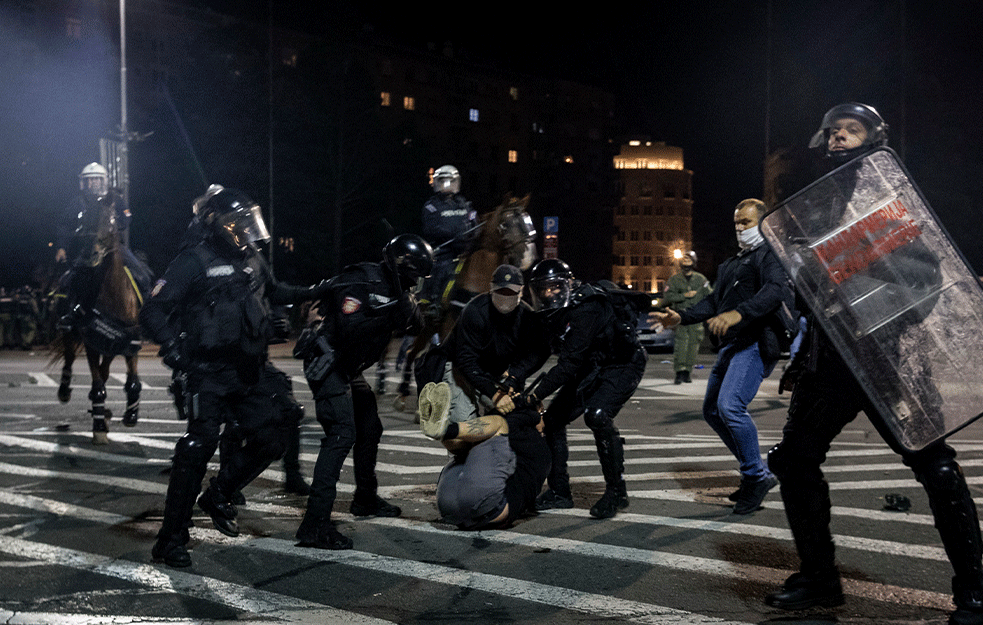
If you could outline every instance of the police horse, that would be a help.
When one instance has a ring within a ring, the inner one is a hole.
[[[92,379],[89,397],[93,422],[93,444],[108,444],[108,421],[113,414],[106,406],[106,387],[110,366],[115,357],[121,355],[125,358],[127,375],[125,384],[126,406],[122,419],[124,426],[133,427],[137,423],[141,385],[137,370],[138,354],[140,347],[138,314],[143,302],[143,294],[131,270],[124,262],[125,251],[117,228],[115,207],[99,200],[81,214],[74,244],[79,253],[71,271],[86,273],[90,277],[81,288],[94,289],[89,295],[96,294],[90,310],[85,310],[81,322],[71,330],[62,331],[54,340],[52,364],[62,360],[61,378],[57,393],[60,403],[67,403],[71,396],[72,367],[79,349],[84,348]]]
[[[409,395],[414,361],[430,345],[434,335],[442,342],[449,334],[461,311],[470,299],[489,290],[491,278],[496,268],[503,263],[515,265],[526,271],[536,260],[534,240],[536,232],[527,210],[529,195],[520,198],[506,197],[503,203],[490,211],[480,225],[478,237],[470,252],[461,258],[449,284],[440,285],[441,299],[435,310],[425,314],[425,325],[407,351],[401,380],[394,403],[395,410],[406,411],[406,400]]]

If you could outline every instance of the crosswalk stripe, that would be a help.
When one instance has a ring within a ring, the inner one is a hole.
[[[43,560],[53,565],[63,566],[120,579],[162,592],[172,592],[224,605],[247,613],[263,615],[273,622],[297,622],[302,618],[304,622],[347,623],[374,625],[391,625],[390,622],[292,597],[167,568],[153,566],[6,536],[0,536],[0,551],[13,556]]]

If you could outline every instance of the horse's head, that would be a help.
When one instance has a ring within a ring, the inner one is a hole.
[[[526,210],[529,199],[528,195],[522,198],[515,198],[507,197],[505,202],[494,210],[486,225],[485,235],[495,239],[495,245],[503,256],[503,262],[516,265],[525,270],[532,266],[536,259],[534,240],[537,233],[530,216]]]
[[[116,211],[113,203],[100,200],[86,203],[86,210],[80,215],[79,224],[75,234],[80,241],[80,262],[91,267],[99,266],[107,255],[114,251],[119,245],[120,240],[116,222]]]

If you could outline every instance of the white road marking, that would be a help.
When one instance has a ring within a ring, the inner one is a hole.
[[[120,579],[143,586],[151,591],[172,592],[199,599],[218,603],[249,614],[260,615],[278,623],[350,623],[371,625],[392,625],[388,622],[304,600],[163,567],[158,567],[0,535],[0,551],[10,555],[35,560],[43,560],[52,565],[63,566]],[[76,625],[90,621],[65,621]]]

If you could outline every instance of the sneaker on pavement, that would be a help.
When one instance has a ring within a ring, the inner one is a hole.
[[[778,484],[778,480],[774,475],[770,474],[760,480],[747,484],[743,489],[735,503],[733,511],[736,514],[749,514],[754,512],[760,508],[763,501],[768,492]]]

